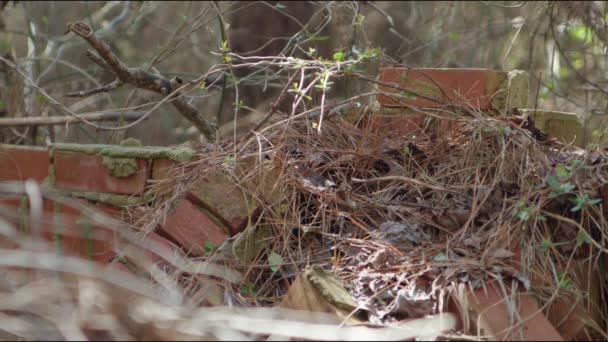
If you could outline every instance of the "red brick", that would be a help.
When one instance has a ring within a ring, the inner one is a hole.
[[[87,238],[84,231],[85,227],[81,221],[83,216],[80,210],[64,204],[59,204],[59,217],[56,216],[55,204],[50,201],[45,201],[45,226],[43,232],[44,238],[52,244],[52,248],[58,247],[60,248],[57,252],[91,259],[98,262],[105,263],[109,262],[115,255],[113,244],[114,236],[114,231],[108,228],[90,221],[90,238]],[[80,204],[86,204],[87,202],[83,200],[76,200]],[[55,245],[58,238],[58,246]]]
[[[33,179],[39,183],[41,183],[47,175],[50,164],[48,150],[38,148],[12,147],[3,144],[0,148],[0,181],[14,181],[19,180],[24,181],[29,178]]]
[[[424,128],[426,116],[424,114],[412,115],[408,114],[400,115],[387,115],[377,114],[361,120],[361,125],[370,127],[372,132],[377,133],[389,138],[394,138],[414,135],[419,132]]]
[[[143,243],[143,247],[146,254],[153,262],[162,264],[166,264],[166,257],[170,258],[176,255],[184,255],[180,248],[170,241],[162,237],[154,232],[152,232],[146,236],[146,238]]]
[[[192,192],[188,193],[187,199],[197,206],[207,209],[207,214],[212,215],[219,224],[233,235],[242,231],[246,226],[249,216],[253,214],[256,208],[252,207],[247,207],[247,201],[230,176],[219,172],[208,172],[205,178],[193,188]],[[156,180],[165,179],[171,177],[169,173],[171,167],[178,163],[167,159],[158,159],[154,161],[152,169],[152,178]],[[258,183],[255,185],[270,185],[270,181],[263,179],[257,179]],[[265,196],[269,194],[268,187],[261,186]],[[236,166],[240,168],[246,166],[241,163]]]
[[[396,68],[385,68],[380,70],[379,77],[382,82],[395,84],[400,87],[439,101],[439,103],[417,96],[398,98],[382,95],[378,95],[378,100],[382,105],[400,107],[404,104],[421,107],[443,107],[451,101],[458,103],[465,101],[476,107],[485,108],[489,107],[492,94],[487,94],[487,87],[489,75],[494,71],[479,69],[418,69]],[[398,93],[400,91],[389,87],[381,86],[380,90],[386,92]]]
[[[184,198],[177,206],[167,217],[164,223],[161,224],[161,229],[169,236],[177,242],[190,254],[199,256],[204,254],[203,249],[207,241],[217,245],[223,242],[227,236],[226,232],[210,219],[198,208]]]
[[[159,180],[168,178],[170,176],[169,174],[170,168],[177,164],[177,163],[171,160],[167,159],[157,159],[153,161],[152,170],[152,179]]]
[[[119,262],[112,262],[107,265],[108,268],[113,270],[121,274],[132,276],[134,276],[134,275],[128,267],[123,264]]]
[[[531,294],[525,293],[518,293],[514,296],[507,292],[507,299],[496,283],[490,283],[486,285],[487,294],[483,288],[473,291],[469,291],[467,295],[468,309],[471,313],[473,323],[478,324],[482,334],[490,335],[493,340],[514,340],[537,341],[545,340],[554,341],[563,341],[562,337],[540,310]],[[516,298],[514,305],[517,311],[513,316],[507,300],[511,301]]]
[[[124,177],[115,177],[111,175],[109,170],[103,165],[102,156],[98,155],[90,155],[60,151],[56,151],[54,157],[55,179],[56,187],[65,189],[123,194],[137,194],[143,192],[147,178],[149,166],[147,160],[137,159],[139,170],[130,176]]]

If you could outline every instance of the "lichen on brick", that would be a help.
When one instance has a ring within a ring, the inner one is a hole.
[[[260,252],[266,248],[270,241],[269,240],[272,236],[272,228],[267,225],[256,226],[249,227],[235,240],[233,247],[233,255],[242,262],[247,263],[253,262]]]
[[[528,106],[529,84],[529,78],[527,72],[520,70],[512,70],[507,73],[503,72],[497,72],[492,75],[494,76],[499,85],[495,94],[490,93],[489,95],[493,95],[492,100],[492,104],[496,109],[508,112],[514,108],[525,108]],[[496,83],[489,82],[487,86],[494,87]]]
[[[91,155],[99,155],[111,157],[133,158],[144,159],[155,159],[166,158],[178,162],[186,162],[192,160],[196,154],[195,150],[184,148],[173,148],[142,146],[124,146],[93,144],[77,144],[55,143],[51,148],[61,151],[76,152]]]
[[[120,178],[128,177],[138,171],[139,167],[136,160],[131,158],[111,157],[107,156],[103,156],[102,161],[103,165],[107,168],[112,176]]]
[[[70,191],[60,190],[52,190],[47,193],[70,197],[81,198],[96,202],[104,203],[118,207],[129,206],[136,206],[143,205],[149,202],[153,199],[153,194],[149,193],[145,193],[144,196],[136,196],[107,193],[88,191],[80,191],[74,190]]]
[[[54,187],[56,178],[55,173],[54,164],[51,162],[48,168],[48,172],[46,177],[45,178],[42,183],[42,187],[45,188],[50,188]]]
[[[129,147],[136,147],[143,146],[143,145],[140,140],[131,137],[126,139],[125,139],[120,142],[120,146]]]
[[[354,311],[357,307],[357,303],[353,296],[346,290],[341,282],[326,272],[320,267],[320,266],[314,265],[306,270],[304,274],[307,279],[326,300],[337,308],[348,311]]]

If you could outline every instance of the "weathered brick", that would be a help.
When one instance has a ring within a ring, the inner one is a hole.
[[[182,199],[172,212],[168,215],[165,221],[160,226],[161,230],[181,245],[182,248],[191,255],[199,256],[204,254],[205,243],[210,242],[217,245],[223,242],[227,237],[227,233],[219,226],[199,209],[186,199]]]
[[[205,181],[199,183],[192,189],[191,194],[203,203],[196,203],[201,204],[209,210],[211,214],[217,217],[228,225],[227,230],[233,232],[242,230],[245,226],[249,216],[253,214],[256,209],[256,204],[239,188],[235,184],[234,180],[227,174],[220,171],[212,172],[205,176]]]
[[[143,192],[147,178],[148,172],[148,161],[141,159],[134,159],[138,168],[133,174],[125,177],[121,177],[113,176],[111,172],[103,162],[103,156],[99,155],[89,155],[80,153],[60,151],[56,151],[54,155],[55,187],[71,190],[75,190],[101,192],[123,194],[138,194]]]
[[[573,143],[575,146],[584,147],[585,133],[583,129],[583,126],[577,114],[564,112],[540,110],[528,109],[523,109],[519,112],[532,118],[536,127],[549,134],[550,137],[556,138],[560,141],[566,143]]]
[[[44,225],[42,233],[45,239],[51,243],[55,252],[87,258],[98,262],[105,263],[109,262],[115,255],[113,244],[114,236],[114,231],[102,225],[95,222],[90,218],[83,214],[80,209],[68,205],[55,203],[45,199],[44,207],[45,211]],[[87,202],[83,200],[73,200],[80,205],[87,205]]]
[[[397,96],[382,94],[378,96],[378,100],[382,106],[397,107],[411,106],[422,107],[444,107],[450,103],[471,105],[476,108],[485,109],[494,108],[507,111],[513,108],[526,108],[528,103],[528,91],[529,83],[527,74],[522,71],[507,72],[483,69],[418,69],[396,68],[381,68],[379,74],[380,82],[392,83],[415,94],[400,94],[400,90],[381,85],[380,90],[386,93],[393,93]],[[436,102],[429,99],[438,100]]]
[[[50,164],[48,150],[44,148],[30,146],[26,147],[22,146],[4,145],[0,145],[0,181],[24,181],[28,179],[33,179],[39,183],[42,183],[48,173],[49,165]]]
[[[171,176],[170,173],[171,168],[178,163],[173,161],[169,159],[164,158],[162,159],[158,159],[153,161],[152,170],[152,179],[157,180],[167,179]]]
[[[427,116],[424,114],[414,112],[410,110],[404,109],[383,108],[379,113],[367,117],[361,120],[360,125],[369,127],[372,132],[376,133],[388,138],[409,137],[414,136],[420,132],[425,127],[425,123]]]
[[[482,335],[487,335],[496,340],[514,340],[537,341],[541,340],[562,341],[562,337],[538,307],[533,296],[528,293],[518,293],[514,295],[509,293],[505,296],[496,282],[486,284],[487,293],[483,288],[467,292],[467,309],[471,315],[472,322],[476,324]]]
[[[143,242],[143,247],[146,254],[153,262],[158,263],[164,264],[166,262],[165,257],[172,257],[176,255],[182,255],[180,248],[170,241],[166,239],[154,232],[148,234]]]
[[[208,174],[200,183],[195,185],[188,195],[188,199],[198,206],[205,208],[210,216],[233,235],[244,229],[250,215],[254,213],[256,209],[255,203],[237,186],[235,181],[227,174],[217,171]],[[255,166],[255,158],[246,158],[243,160],[239,160],[236,166],[236,171],[244,185],[254,191],[259,190],[262,197],[271,202],[276,202],[278,198],[278,193],[274,185],[280,174],[280,170],[271,170],[261,176],[257,172],[253,177],[250,173],[251,168]],[[168,159],[156,159],[152,167],[152,178],[158,180],[173,177],[169,173],[171,169],[177,163]]]

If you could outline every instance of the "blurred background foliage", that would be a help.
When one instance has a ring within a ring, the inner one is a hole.
[[[392,62],[414,67],[484,68],[508,70],[521,68],[530,74],[531,105],[539,108],[574,112],[584,117],[592,113],[603,114],[607,108],[608,58],[606,42],[608,38],[607,7],[605,2],[537,2],[509,1],[431,2],[369,1],[353,2],[261,1],[257,2],[65,1],[30,2],[26,1],[2,1],[3,9],[0,13],[0,54],[17,62],[21,70],[49,94],[77,113],[124,108],[159,101],[161,96],[126,86],[115,91],[86,98],[64,98],[65,93],[93,88],[112,81],[113,77],[85,58],[86,42],[70,34],[64,35],[67,23],[83,20],[90,24],[128,66],[149,68],[153,66],[166,77],[179,76],[187,81],[204,74],[212,66],[222,62],[222,48],[244,55],[272,56],[285,55],[322,57],[331,59],[336,51],[342,51],[347,57],[354,52],[381,50],[387,59],[369,65],[366,72],[374,76],[378,66]],[[84,125],[10,129],[2,128],[3,142],[44,144],[45,140],[86,143],[115,143],[127,137],[137,138],[147,145],[176,145],[195,138],[196,134],[170,105],[163,104],[149,119],[123,132],[99,132]],[[284,83],[284,78],[273,79],[269,70],[247,70],[224,76],[225,85],[204,89],[189,94],[189,100],[212,121],[219,120],[219,126],[234,118],[234,78],[239,79],[239,118],[245,118],[251,112],[263,112]],[[58,115],[45,98],[16,75],[5,68],[0,70],[0,114],[5,117]],[[350,92],[361,90],[349,87]]]

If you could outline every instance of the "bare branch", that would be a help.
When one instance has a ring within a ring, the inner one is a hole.
[[[63,96],[66,97],[87,97],[96,94],[104,92],[108,92],[112,90],[116,89],[124,84],[123,82],[118,79],[104,86],[88,90],[69,93]]]
[[[29,126],[52,125],[59,125],[77,123],[82,123],[82,119],[92,122],[99,121],[115,121],[119,120],[132,121],[137,120],[144,116],[145,112],[141,111],[135,112],[108,112],[79,115],[78,117],[68,116],[35,117],[11,118],[0,118],[0,127],[5,126]]]
[[[183,99],[179,90],[175,85],[181,83],[179,79],[170,80],[160,75],[152,73],[140,68],[129,68],[119,59],[105,42],[97,37],[90,26],[80,20],[79,22],[67,24],[67,33],[72,32],[86,40],[96,51],[101,59],[106,63],[112,73],[116,75],[121,82],[130,84],[138,88],[144,89],[165,95],[172,94],[170,101],[183,116],[187,119],[209,140],[215,140],[216,128],[209,123],[202,115],[199,111]],[[93,54],[88,54],[89,58],[95,59]],[[99,65],[98,61],[94,61]]]

